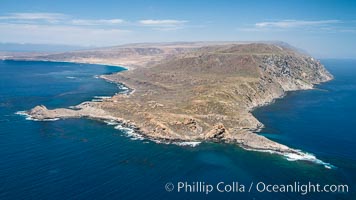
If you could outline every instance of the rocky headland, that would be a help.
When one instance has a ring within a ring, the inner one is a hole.
[[[276,43],[169,43],[167,44],[138,44],[102,49],[27,57],[21,59],[77,62],[121,65],[131,69],[116,74],[100,76],[106,80],[123,84],[133,90],[126,94],[118,94],[101,102],[85,102],[71,108],[61,108],[50,110],[43,106],[38,106],[26,112],[34,119],[45,120],[57,118],[75,118],[84,117],[103,120],[112,120],[134,129],[145,137],[157,140],[174,141],[207,141],[235,143],[246,149],[269,152],[303,158],[311,156],[300,151],[275,142],[255,133],[264,126],[250,112],[255,108],[270,103],[277,98],[283,97],[288,91],[312,89],[314,85],[331,80],[333,77],[319,61],[284,44]]]

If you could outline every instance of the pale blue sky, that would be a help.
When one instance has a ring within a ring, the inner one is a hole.
[[[255,41],[278,40],[287,42],[297,47],[304,49],[313,55],[319,57],[340,57],[356,58],[356,1],[346,0],[333,1],[323,0],[295,1],[291,0],[277,1],[256,0],[244,1],[221,0],[211,1],[207,0],[155,1],[133,0],[127,1],[102,0],[98,1],[78,0],[35,0],[27,1],[1,0],[0,5],[0,42],[7,43],[61,44],[68,45],[93,46],[111,46],[119,44],[139,42],[198,41]]]

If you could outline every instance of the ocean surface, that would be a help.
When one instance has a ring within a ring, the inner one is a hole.
[[[164,144],[135,137],[131,131],[104,122],[86,119],[73,119],[53,121],[32,121],[17,113],[41,104],[49,108],[68,107],[85,101],[98,100],[103,97],[126,91],[124,87],[98,79],[97,75],[117,72],[125,69],[117,67],[94,65],[48,62],[0,61],[0,200],[37,199],[86,199],[211,199],[215,198],[234,199],[341,199],[354,200],[356,183],[356,60],[321,60],[335,77],[333,81],[319,85],[314,90],[291,92],[284,98],[270,105],[256,109],[253,114],[266,126],[261,132],[265,136],[279,142],[312,154],[324,162],[329,163],[336,167],[329,169],[321,164],[308,161],[288,161],[285,157],[268,153],[247,151],[235,145],[211,143],[202,143],[194,147],[188,145]],[[292,184],[296,182],[303,184],[347,184],[349,192],[300,194],[302,192],[259,192],[254,188],[259,181],[268,184]],[[210,184],[215,185],[220,182],[227,184],[236,182],[247,187],[244,192],[220,192],[214,191],[210,193],[177,191],[177,182]],[[165,186],[171,182],[175,187],[172,192],[167,192]],[[247,191],[252,182],[254,184],[251,191]]]

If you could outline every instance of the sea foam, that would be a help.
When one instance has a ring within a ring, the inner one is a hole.
[[[26,111],[18,111],[14,113],[18,115],[24,116],[26,120],[37,121],[56,121],[60,119],[60,118],[44,119],[41,120],[33,118],[32,116],[26,113]]]
[[[201,142],[193,141],[189,141],[191,142],[188,141],[186,142],[173,142],[171,143],[179,146],[187,146],[194,147],[198,146]]]
[[[244,149],[251,151],[255,151],[268,153],[281,155],[289,161],[299,161],[297,160],[310,162],[321,165],[328,169],[332,169],[336,168],[335,166],[329,163],[323,161],[317,158],[316,157],[316,156],[310,153],[303,152],[300,150],[295,150],[299,153],[282,153],[277,151],[269,150],[260,150],[248,148],[244,147]]]
[[[295,161],[300,160],[309,161],[318,164],[323,165],[325,168],[330,169],[336,168],[336,167],[329,163],[323,161],[317,158],[316,157],[316,156],[310,153],[305,153],[300,151],[301,154],[291,153],[287,153],[282,155],[289,161]]]
[[[65,78],[70,79],[76,79],[76,77],[72,76],[68,76]]]
[[[104,121],[107,125],[114,126],[114,128],[122,131],[125,133],[128,138],[129,136],[131,140],[146,140],[145,143],[147,143],[147,140],[160,144],[172,144],[180,146],[185,146],[194,147],[198,146],[201,142],[193,141],[189,141],[173,142],[155,139],[149,138],[144,137],[142,134],[138,133],[133,129],[132,128],[123,126],[121,123],[114,120],[106,120]]]
[[[95,102],[101,102],[105,99],[109,99],[112,97],[110,96],[94,96],[92,100],[90,101]]]

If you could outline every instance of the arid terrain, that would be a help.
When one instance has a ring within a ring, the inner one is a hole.
[[[304,156],[302,152],[270,140],[256,133],[263,125],[250,113],[254,108],[270,103],[277,98],[283,97],[287,91],[310,89],[316,84],[331,80],[332,76],[319,61],[282,43],[238,43],[198,42],[189,43],[137,44],[83,51],[33,56],[17,56],[10,58],[15,59],[59,61],[118,65],[131,69],[116,74],[100,76],[106,80],[123,84],[131,89],[130,93],[116,95],[101,102],[84,102],[73,109],[65,108],[49,110],[44,106],[38,106],[27,112],[33,119],[44,120],[57,118],[87,117],[96,119],[113,120],[133,128],[138,132],[148,138],[169,141],[209,141],[235,143],[247,149],[272,152],[280,154],[292,154]]]

